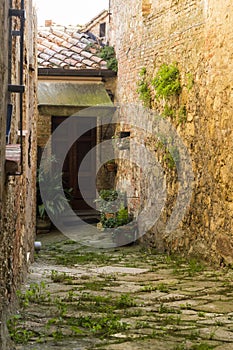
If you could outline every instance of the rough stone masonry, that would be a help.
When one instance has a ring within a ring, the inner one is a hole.
[[[117,97],[119,104],[130,103],[142,104],[137,91],[143,66],[147,71],[145,77],[152,95],[151,108],[161,115],[165,108],[165,101],[157,101],[151,82],[162,64],[176,64],[180,77],[181,91],[177,99],[170,104],[176,111],[176,119],[166,108],[166,118],[176,129],[179,136],[186,146],[191,157],[194,176],[194,185],[190,206],[178,229],[173,234],[165,235],[164,228],[173,208],[177,191],[175,171],[164,167],[166,175],[168,202],[159,221],[145,237],[146,240],[164,250],[175,251],[202,256],[212,262],[219,264],[233,264],[233,230],[232,226],[233,200],[233,148],[232,125],[233,99],[232,85],[233,77],[233,48],[232,44],[233,30],[232,24],[233,6],[231,0],[164,0],[160,1],[150,0],[135,0],[133,5],[131,0],[111,0],[111,44],[115,46],[116,54],[119,63]],[[139,197],[141,202],[151,184],[150,176],[145,172],[143,179],[137,166],[126,167],[118,165],[118,183],[131,183],[132,197]],[[139,130],[134,137],[146,144],[149,149],[153,150],[155,158],[159,158],[158,137],[152,137],[149,141]],[[130,203],[132,211],[137,212],[138,203],[134,200]],[[152,121],[140,116],[142,124],[146,127]],[[126,116],[122,115],[122,122]]]

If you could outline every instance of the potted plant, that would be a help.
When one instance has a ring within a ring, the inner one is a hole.
[[[116,225],[113,232],[112,237],[117,246],[122,246],[128,244],[129,244],[135,241],[137,237],[137,225],[135,220],[134,222],[132,217],[129,213],[127,208],[122,205],[118,212],[117,211],[116,220]]]
[[[99,198],[94,201],[96,204],[97,202],[97,210],[98,210],[103,214],[108,217],[110,217],[115,216],[111,214],[114,214],[117,210],[117,206],[119,206],[120,202],[119,202],[122,196],[122,194],[118,193],[119,192],[113,189],[105,189],[101,190],[99,194],[100,194]]]
[[[54,217],[58,216],[63,213],[69,202],[71,198],[72,189],[64,189],[65,196],[60,195],[61,184],[61,180],[62,174],[56,174],[52,177],[48,168],[38,171],[37,172],[37,231],[49,231],[51,227],[51,222],[49,218],[49,213]],[[43,203],[40,192],[40,184],[46,186],[47,191],[46,192],[46,198]],[[51,163],[55,162],[53,159]]]
[[[100,217],[101,227],[111,227],[109,228],[115,227],[116,214],[122,202],[124,202],[124,195],[118,191],[117,191],[113,189],[104,189],[100,191],[100,197],[93,202],[97,203],[96,207],[100,212]]]
[[[117,164],[116,164],[114,159],[110,160],[105,164],[106,169],[110,172],[116,172],[117,168]]]
[[[128,209],[125,205],[125,194],[112,189],[110,190],[101,190],[99,198],[94,201],[97,203],[97,209],[101,212],[100,218],[100,222],[97,227],[101,230],[105,230],[110,229],[112,236],[113,240],[117,246],[120,246],[128,244],[136,240],[137,236],[137,225],[130,214],[129,215]]]

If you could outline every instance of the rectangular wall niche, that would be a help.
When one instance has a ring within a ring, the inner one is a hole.
[[[130,148],[130,132],[128,131],[121,131],[119,134],[118,149],[121,150],[129,150]]]

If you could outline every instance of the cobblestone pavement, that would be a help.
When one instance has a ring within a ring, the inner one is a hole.
[[[9,319],[8,326],[17,350],[49,350],[89,350],[95,349],[118,350],[148,350],[171,349],[175,350],[192,349],[206,350],[210,349],[223,350],[233,349],[233,269],[221,268],[213,269],[193,259],[188,261],[181,258],[155,254],[156,252],[143,249],[139,244],[110,250],[92,250],[68,239],[57,232],[39,235],[36,239],[42,242],[42,248],[32,266],[27,282],[18,293],[20,305],[18,312]]]

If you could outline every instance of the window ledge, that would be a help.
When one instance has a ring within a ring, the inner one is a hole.
[[[21,156],[21,148],[20,144],[8,144],[10,145],[6,145],[5,165],[5,170],[7,174],[11,175],[15,175],[20,172]]]

